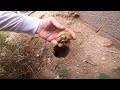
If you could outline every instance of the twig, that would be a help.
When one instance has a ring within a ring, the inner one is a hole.
[[[84,61],[87,63],[94,66],[98,66],[97,65],[92,63],[88,61]]]
[[[37,11],[33,11],[29,13],[28,16],[29,16],[35,12]]]

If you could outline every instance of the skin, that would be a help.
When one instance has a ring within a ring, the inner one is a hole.
[[[58,38],[62,36],[65,31],[67,38],[67,40],[75,40],[76,38],[76,36],[74,32],[68,28],[67,28],[59,23],[55,18],[51,17],[50,18],[42,19],[42,22],[40,23],[38,28],[36,32],[39,36],[45,40],[47,40],[47,41],[52,43],[52,44],[56,46],[57,45],[60,47],[64,45],[64,42],[61,42],[57,40]],[[63,38],[65,37],[64,35]],[[62,35],[61,33],[62,31]]]

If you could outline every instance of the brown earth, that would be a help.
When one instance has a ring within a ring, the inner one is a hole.
[[[18,42],[25,47],[26,52],[30,51],[29,56],[29,62],[31,62],[32,75],[31,78],[44,79],[50,79],[59,78],[59,76],[52,72],[59,64],[63,64],[66,65],[68,72],[67,78],[70,79],[94,79],[98,77],[100,73],[105,73],[110,75],[114,78],[115,74],[112,70],[112,69],[117,68],[120,64],[120,50],[114,47],[113,43],[108,39],[104,37],[100,36],[99,36],[97,32],[95,32],[95,28],[92,27],[83,22],[78,13],[79,12],[64,11],[66,12],[61,11],[61,12],[56,11],[51,11],[45,12],[37,11],[30,16],[40,18],[46,18],[51,16],[56,18],[60,23],[71,29],[76,33],[77,37],[78,38],[74,41],[71,41],[71,43],[69,47],[70,50],[63,51],[61,52],[65,54],[64,55],[68,53],[68,55],[64,57],[56,57],[54,54],[54,46],[50,43],[45,41],[37,36],[31,36],[24,34],[19,34],[15,33],[15,35],[11,34],[9,38],[13,38],[9,40],[7,37],[7,41],[9,42],[13,42],[10,40],[15,40]],[[59,54],[62,54],[59,52],[58,51],[57,55],[60,56]],[[19,39],[18,41],[18,39],[16,40],[17,36]]]

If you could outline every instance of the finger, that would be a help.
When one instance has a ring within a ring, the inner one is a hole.
[[[61,32],[57,34],[57,37],[59,37],[64,34],[65,34],[65,31],[61,31]]]
[[[62,47],[63,45],[63,43],[58,43],[58,47]]]
[[[61,25],[56,19],[52,18],[51,19],[52,24],[58,28],[58,29],[63,30],[65,29],[65,26]]]
[[[64,30],[70,33],[70,35],[74,38],[72,39],[76,39],[76,37],[75,33],[71,30],[67,28]]]
[[[56,40],[52,40],[51,43],[55,45],[55,46],[59,44],[58,43]]]

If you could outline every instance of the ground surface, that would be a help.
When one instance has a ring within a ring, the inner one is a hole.
[[[120,24],[119,26],[120,20],[120,12],[118,11],[80,11],[80,15],[84,21],[85,21],[91,25],[102,30],[99,31],[103,31],[112,36],[120,40],[120,29],[119,31],[120,27]]]
[[[101,73],[105,73],[110,75],[113,77],[117,76],[116,75],[113,71],[112,69],[117,68],[120,64],[120,50],[119,50],[113,46],[115,45],[108,39],[99,35],[98,34],[98,33],[94,31],[92,27],[82,22],[81,18],[77,12],[54,12],[51,11],[47,12],[35,12],[30,16],[40,18],[46,18],[52,16],[56,18],[59,22],[70,28],[76,33],[77,37],[76,41],[71,41],[71,43],[69,47],[70,50],[64,51],[63,49],[62,53],[67,54],[68,52],[68,55],[64,57],[59,58],[54,55],[54,47],[51,43],[47,42],[36,36],[30,36],[25,34],[21,34],[11,33],[9,38],[6,39],[7,42],[11,44],[16,44],[19,46],[24,47],[24,56],[26,56],[26,59],[21,59],[21,61],[26,60],[26,67],[28,67],[30,71],[30,73],[27,78],[31,78],[48,79],[60,78],[60,75],[55,73],[54,72],[59,65],[63,65],[66,66],[66,72],[65,70],[66,75],[65,77],[69,79],[85,79],[98,78],[99,74]],[[3,48],[2,47],[1,52],[3,57],[5,56]],[[15,60],[19,61],[18,58]],[[56,53],[59,54],[59,53],[60,52]]]

